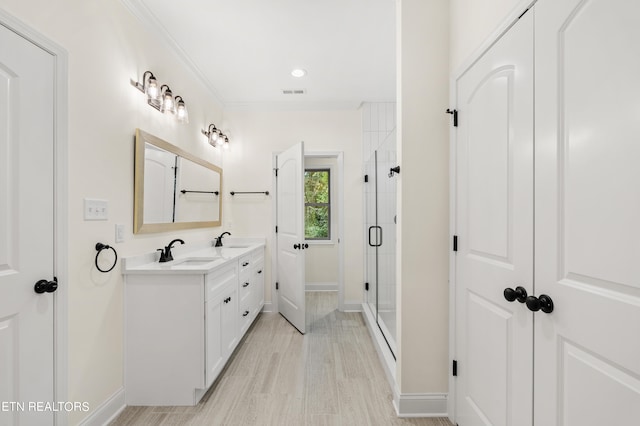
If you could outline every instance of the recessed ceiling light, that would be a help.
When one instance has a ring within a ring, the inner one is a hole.
[[[292,69],[291,75],[298,78],[305,76],[307,72],[303,69],[294,69],[293,71]]]

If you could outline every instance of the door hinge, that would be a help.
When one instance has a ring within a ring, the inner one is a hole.
[[[526,9],[518,18],[519,19],[521,19],[529,10],[530,9]]]
[[[453,125],[454,127],[458,127],[458,112],[456,109],[452,110],[447,108],[446,113],[449,114],[453,115]]]
[[[452,365],[452,374],[454,377],[457,376],[457,360],[453,360]]]
[[[278,177],[278,170],[279,170],[278,168],[274,168],[275,176]]]
[[[458,251],[458,237],[459,236],[455,235],[453,237],[453,251],[456,252]]]
[[[275,284],[276,290],[279,290],[279,284],[277,281]]]
[[[367,183],[368,181],[368,175],[364,175],[364,182]]]
[[[275,233],[278,233],[278,226],[275,226]]]
[[[369,284],[367,281],[365,284],[365,290],[368,291],[369,291]]]

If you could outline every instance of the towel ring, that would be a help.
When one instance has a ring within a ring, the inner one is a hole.
[[[117,263],[118,256],[116,251],[113,247],[97,242],[95,248],[97,252],[95,259],[95,265],[96,267],[100,272],[107,273],[114,269]],[[98,264],[98,258],[100,254],[103,250],[108,250],[106,249],[111,249],[115,255],[115,259],[113,264],[109,269],[105,270],[101,269],[99,265]]]

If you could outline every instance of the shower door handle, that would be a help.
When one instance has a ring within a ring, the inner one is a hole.
[[[368,230],[369,232],[368,238],[368,242],[371,247],[378,247],[382,245],[382,228],[379,226],[370,226]],[[372,244],[371,231],[376,228],[376,244]]]

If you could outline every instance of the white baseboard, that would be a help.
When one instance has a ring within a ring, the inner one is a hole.
[[[362,312],[362,302],[356,301],[346,301],[340,305],[339,310],[342,312]]]
[[[79,426],[101,426],[106,425],[117,417],[126,407],[125,396],[125,391],[123,387],[117,391],[108,399],[99,406],[97,408],[94,412],[79,423]]]
[[[338,291],[338,282],[311,282],[305,284],[305,291]]]
[[[262,312],[269,313],[273,312],[273,306],[272,302],[265,302],[261,311]]]
[[[393,404],[398,417],[448,417],[447,406],[447,394],[443,393],[411,394],[397,394],[394,388],[394,399]]]

